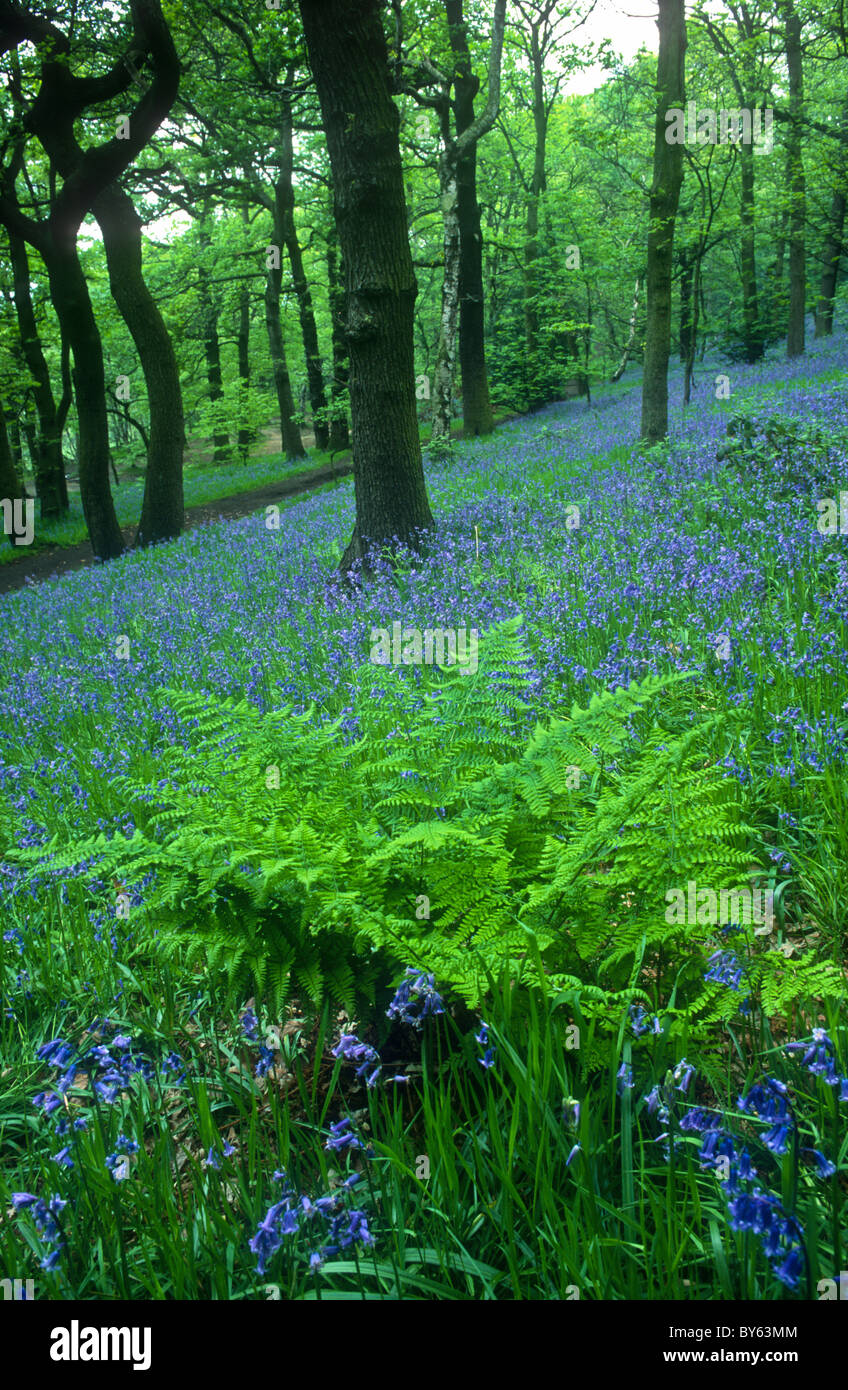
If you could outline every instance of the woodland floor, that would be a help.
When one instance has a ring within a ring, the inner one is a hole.
[[[259,487],[245,490],[220,499],[185,508],[184,530],[189,530],[222,519],[237,519],[286,498],[308,492],[351,475],[353,471],[351,450],[347,450],[332,462]],[[96,564],[89,541],[70,546],[48,545],[0,566],[0,594],[12,592],[66,573]],[[257,454],[280,451],[280,432],[268,429],[261,433]],[[121,528],[126,544],[131,548],[136,527],[132,525]],[[512,413],[496,418],[495,428],[519,417]],[[208,462],[212,457],[197,452],[190,443],[188,452],[196,461],[202,458]],[[452,437],[462,438],[462,425],[460,421],[452,427]],[[314,435],[304,432],[304,443],[308,446],[314,445]]]

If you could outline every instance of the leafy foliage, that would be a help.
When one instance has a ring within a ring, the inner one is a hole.
[[[629,1001],[670,991],[667,1002],[707,1024],[726,1014],[726,999],[702,979],[710,929],[667,921],[665,890],[693,879],[720,888],[744,884],[754,830],[743,820],[738,791],[716,756],[726,718],[686,719],[676,695],[685,676],[655,677],[601,694],[526,733],[525,648],[518,618],[483,637],[478,669],[370,666],[358,672],[355,731],[341,719],[323,723],[289,709],[263,715],[248,703],[168,691],[180,717],[194,723],[192,746],[167,748],[158,786],[122,785],[136,821],[135,834],[24,853],[59,869],[90,860],[144,889],[144,912],[164,949],[224,969],[232,987],[252,983],[278,1006],[292,989],[318,1008],[326,997],[351,1009],[374,999],[376,978],[411,960],[476,1006],[505,967],[515,978],[563,992],[607,1030],[616,1027]],[[765,970],[770,1003],[779,1009],[798,988],[797,970]]]

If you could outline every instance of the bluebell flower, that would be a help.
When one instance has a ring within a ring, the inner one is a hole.
[[[793,1248],[789,1253],[782,1265],[774,1269],[775,1276],[790,1289],[797,1289],[800,1277],[803,1271],[804,1263],[801,1249]]]
[[[790,1140],[793,1133],[793,1127],[790,1121],[779,1121],[763,1138],[764,1146],[776,1155],[784,1155],[788,1150]]]
[[[633,1089],[634,1084],[632,1064],[622,1063],[617,1073],[617,1090],[620,1097],[625,1090]]]
[[[360,1079],[368,1072],[365,1083],[369,1089],[373,1089],[381,1071],[379,1055],[371,1045],[360,1041],[356,1035],[342,1033],[337,1047],[331,1050],[331,1055],[344,1060],[355,1067],[355,1075]]]
[[[692,1078],[695,1074],[695,1067],[689,1064],[684,1057],[678,1062],[673,1071],[672,1076],[676,1089],[684,1093],[687,1093]]]
[[[343,1152],[350,1149],[363,1149],[364,1145],[351,1129],[352,1121],[348,1116],[336,1123],[330,1126],[331,1136],[325,1144],[325,1150],[330,1151]]]
[[[417,1029],[421,1028],[426,1017],[444,1014],[443,1000],[436,990],[433,975],[418,971],[413,967],[406,967],[405,978],[398,987],[386,1013],[387,1017],[406,1023]]]
[[[74,1057],[75,1049],[59,1037],[38,1049],[37,1057],[58,1069],[65,1068]]]
[[[580,1151],[581,1153],[581,1145],[577,1142],[570,1151],[566,1159],[566,1167],[569,1167]]]
[[[254,1040],[258,1040],[258,1021],[254,1012],[252,1009],[247,1009],[242,1016],[240,1021],[244,1035],[247,1039]]]
[[[275,1059],[273,1050],[262,1044],[259,1050],[259,1059],[257,1062],[254,1073],[256,1077],[262,1077],[266,1076],[271,1067],[274,1065]]]
[[[659,1085],[655,1085],[645,1098],[646,1106],[649,1114],[653,1114],[657,1111],[661,1098],[661,1093]]]
[[[805,1155],[811,1155],[815,1160],[818,1171],[818,1176],[823,1179],[829,1178],[835,1174],[837,1170],[836,1165],[817,1149],[813,1148],[802,1148],[800,1152]]]
[[[638,1037],[649,1031],[654,1034],[659,1034],[662,1030],[662,1026],[658,1017],[654,1016],[650,1022],[646,1021],[649,1017],[642,1005],[630,1005],[629,1013],[631,1028],[634,1036]]]
[[[716,951],[708,960],[710,968],[704,975],[705,980],[724,984],[735,991],[739,991],[741,987],[742,967],[733,951]]]

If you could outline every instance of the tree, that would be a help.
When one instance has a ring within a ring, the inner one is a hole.
[[[42,519],[58,518],[68,507],[68,497],[61,437],[61,426],[33,306],[30,278],[31,273],[26,244],[23,238],[10,232],[8,238],[13,277],[15,305],[23,355],[33,380],[33,395],[38,416],[39,432],[33,457],[36,489]]]
[[[109,273],[111,293],[131,335],[139,357],[147,391],[150,422],[145,488],[135,542],[143,546],[180,535],[184,521],[183,460],[185,433],[179,372],[172,341],[161,313],[142,273],[142,224],[132,200],[117,183],[107,186],[92,205],[102,232]]]
[[[399,118],[390,94],[387,44],[381,22],[379,0],[299,0],[310,64],[319,97],[333,177],[338,233],[346,274],[356,525],[340,566],[346,572],[357,559],[366,560],[370,548],[399,543],[417,546],[433,524],[424,478],[415,401],[413,318],[417,289],[409,245],[398,134]]]
[[[668,394],[667,371],[670,352],[672,271],[675,222],[683,178],[683,144],[669,142],[666,137],[671,132],[665,114],[672,108],[683,109],[685,100],[684,68],[686,44],[684,0],[659,0],[659,50],[657,70],[657,101],[655,125],[653,179],[650,195],[650,223],[647,248],[647,318],[642,393],[641,438],[650,445],[665,439],[668,429]]]
[[[800,20],[791,0],[784,0],[785,46],[789,83],[789,106],[791,118],[787,151],[787,167],[790,198],[789,237],[789,320],[787,338],[787,356],[791,358],[803,355],[805,346],[806,275],[805,242],[806,205],[801,122],[803,111],[803,68]]]
[[[74,383],[80,438],[80,493],[93,553],[102,560],[119,555],[125,546],[109,488],[109,444],[102,345],[76,246],[79,227],[99,195],[124,171],[143,148],[173,105],[179,80],[179,62],[158,0],[130,0],[132,35],[127,51],[101,76],[76,76],[70,71],[71,41],[53,23],[24,12],[11,0],[0,0],[0,55],[28,42],[37,46],[39,89],[27,106],[20,83],[13,94],[19,115],[19,133],[12,140],[11,157],[0,178],[0,222],[38,249],[48,271],[52,301],[74,357]],[[136,63],[146,63],[152,75],[128,115],[121,118],[121,135],[83,150],[73,128],[84,112],[119,98],[138,77]],[[35,134],[51,163],[51,186],[61,177],[61,187],[53,193],[46,219],[24,213],[17,196],[16,181],[24,165],[25,140]]]

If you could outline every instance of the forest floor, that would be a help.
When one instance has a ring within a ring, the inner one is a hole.
[[[218,500],[186,508],[184,529],[189,530],[224,518],[233,519],[242,517],[285,498],[313,490],[352,475],[352,461],[349,453],[331,465],[324,465],[260,487],[246,490]],[[51,577],[96,564],[90,544],[87,540],[72,546],[50,546],[0,566],[0,594],[17,590]],[[121,528],[128,547],[132,545],[136,525]]]
[[[348,449],[328,463],[309,469],[299,465],[291,475],[209,501],[185,507],[184,531],[224,519],[237,519],[287,498],[323,487],[353,475],[352,452]],[[96,563],[88,539],[74,544],[44,544],[15,558],[7,558],[0,566],[0,594],[12,592],[68,572],[92,566]],[[269,429],[261,432],[257,456],[277,451],[281,448],[279,432]],[[132,548],[136,527],[135,522],[121,527],[127,548]],[[496,415],[495,429],[519,417],[513,414]],[[462,437],[462,421],[452,426],[452,437],[458,440]],[[314,447],[314,435],[304,432],[304,444]],[[132,481],[132,474],[121,476],[121,482]],[[200,457],[195,450],[194,463]]]

